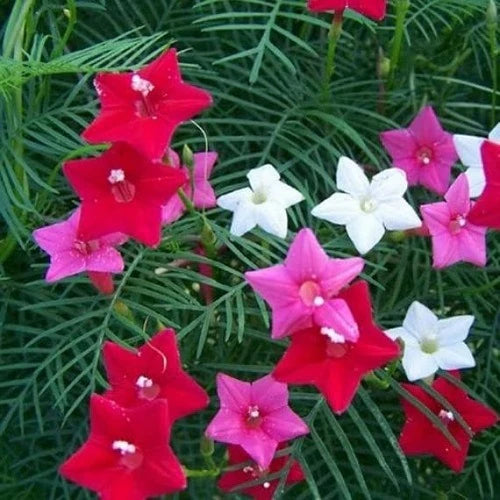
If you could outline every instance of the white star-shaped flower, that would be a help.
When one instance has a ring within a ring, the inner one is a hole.
[[[219,197],[217,201],[218,206],[234,213],[230,232],[239,237],[258,226],[264,230],[281,238],[287,237],[288,221],[286,209],[304,200],[304,196],[299,191],[280,181],[280,174],[272,165],[268,164],[248,171],[247,178],[249,179],[250,187],[239,189],[231,193]]]
[[[468,178],[470,189],[470,197],[476,197],[480,196],[484,189],[485,185],[485,177],[482,159],[481,150],[483,143],[487,140],[486,138],[467,135],[454,135],[453,138],[455,146],[461,162],[464,166],[468,167],[465,173]],[[495,142],[500,142],[500,122],[490,133],[488,139]]]
[[[337,188],[344,192],[334,194],[315,207],[312,211],[312,215],[336,224],[345,225],[348,234],[356,248],[361,254],[365,254],[375,246],[382,238],[386,230],[406,230],[421,226],[421,221],[413,209],[403,198],[408,186],[406,175],[402,170],[395,168],[385,170],[375,175],[370,182],[361,168],[353,161],[346,157],[341,157],[338,165],[336,182]]]
[[[474,367],[475,361],[469,348],[464,342],[474,321],[474,316],[465,315],[439,320],[435,314],[420,302],[414,301],[408,310],[402,327],[391,329],[385,333],[394,340],[400,337],[404,343],[404,351],[402,363],[408,379],[412,381],[428,377],[435,373],[438,369],[451,370]]]

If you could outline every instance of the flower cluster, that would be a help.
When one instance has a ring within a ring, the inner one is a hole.
[[[67,161],[63,167],[63,172],[82,203],[67,221],[40,228],[34,232],[34,240],[51,256],[51,264],[46,277],[47,281],[54,281],[86,271],[94,284],[102,293],[113,293],[112,273],[123,271],[123,261],[116,247],[131,238],[154,248],[160,243],[162,223],[172,222],[182,214],[184,207],[177,194],[178,189],[185,188],[185,195],[197,208],[209,208],[215,205],[215,195],[207,181],[217,157],[216,153],[208,152],[195,154],[190,165],[181,166],[178,155],[169,148],[173,133],[179,125],[211,105],[212,99],[208,92],[188,84],[182,80],[175,49],[170,49],[150,64],[136,72],[121,74],[99,74],[94,82],[101,105],[100,115],[81,134],[90,144],[111,142],[111,147],[98,157]]]
[[[90,430],[88,440],[59,469],[64,477],[96,492],[103,498],[112,500],[125,499],[141,499],[175,492],[186,488],[186,477],[181,465],[169,445],[172,425],[175,421],[205,408],[209,401],[208,395],[182,368],[174,330],[168,329],[156,334],[152,339],[134,352],[109,341],[103,346],[104,362],[110,387],[103,395],[92,395],[90,403]]]
[[[401,327],[384,330],[375,322],[369,284],[360,277],[365,264],[363,257],[330,258],[311,229],[303,228],[296,234],[282,263],[245,272],[245,280],[272,310],[271,338],[289,340],[285,353],[269,374],[249,383],[219,372],[216,381],[220,408],[206,429],[206,438],[227,444],[229,466],[218,482],[223,491],[241,490],[255,498],[272,499],[283,470],[287,484],[304,480],[303,472],[288,448],[297,437],[308,435],[308,425],[290,408],[288,385],[314,385],[334,412],[341,415],[349,408],[364,378],[390,363],[395,366],[400,358],[409,381],[426,380],[435,391],[427,391],[424,385],[404,384],[404,388],[427,412],[405,399],[402,404],[407,419],[400,437],[401,448],[409,455],[430,453],[457,472],[463,468],[473,434],[498,422],[495,412],[470,398],[461,387],[457,370],[476,366],[472,353],[465,342],[475,318],[467,315],[441,319],[419,301],[411,305]],[[169,147],[175,128],[212,104],[210,94],[181,80],[176,51],[171,49],[147,66],[131,73],[98,75],[94,83],[102,106],[100,114],[82,134],[89,143],[112,143],[99,157],[67,161],[62,170],[82,202],[66,221],[35,230],[34,239],[52,258],[46,277],[50,282],[85,271],[102,293],[113,293],[111,274],[121,272],[125,266],[117,247],[131,238],[154,248],[160,243],[162,225],[176,221],[185,211],[219,206],[234,213],[230,232],[238,238],[257,227],[282,239],[288,235],[288,209],[306,199],[305,195],[287,184],[274,166],[268,164],[248,171],[248,186],[217,198],[208,180],[218,156],[211,151],[179,155]],[[460,261],[486,266],[486,228],[500,229],[500,163],[499,124],[487,139],[452,135],[444,131],[432,107],[425,106],[408,128],[383,132],[380,138],[394,165],[368,179],[363,168],[348,157],[341,157],[336,172],[336,192],[312,209],[313,216],[344,227],[360,255],[371,251],[382,239],[386,231],[412,231],[431,236],[435,268],[442,268]],[[59,468],[63,476],[111,500],[140,499],[179,491],[186,487],[186,473],[169,445],[173,422],[205,408],[210,400],[204,390],[182,369],[174,330],[163,330],[134,352],[109,341],[102,347],[109,388],[104,394],[90,397],[90,430],[87,442]],[[308,0],[311,11],[343,11],[348,8],[377,20],[385,17],[386,1]],[[424,225],[405,196],[409,186],[421,185],[444,199],[419,206]],[[469,170],[451,182],[452,169],[459,157]],[[431,381],[439,369],[449,373]]]

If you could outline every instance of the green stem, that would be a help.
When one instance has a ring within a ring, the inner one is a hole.
[[[391,49],[390,66],[390,71],[389,75],[388,86],[392,87],[394,80],[396,70],[399,63],[403,38],[404,34],[406,15],[410,6],[410,0],[397,0],[396,9],[396,25],[394,38]]]
[[[490,43],[490,47],[492,62],[492,87],[493,85],[492,93],[491,116],[491,128],[495,127],[497,122],[496,118],[497,96],[499,89],[498,80],[499,82],[499,75],[497,47],[497,23],[489,20],[487,24],[488,28]]]
[[[180,187],[177,192],[178,195],[181,200],[185,206],[187,211],[191,214],[195,214],[196,210],[193,204],[186,194],[184,190]]]
[[[323,92],[326,98],[328,94],[328,88],[335,71],[335,56],[338,43],[342,33],[343,21],[343,11],[340,10],[335,12],[329,32],[328,39],[328,47],[324,77]]]
[[[220,475],[221,471],[219,468],[211,469],[202,469],[198,470],[190,469],[184,467],[184,471],[187,477],[190,478],[214,478]]]

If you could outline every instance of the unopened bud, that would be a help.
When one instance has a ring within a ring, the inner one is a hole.
[[[389,76],[391,68],[391,63],[390,59],[384,56],[382,56],[379,62],[379,76],[381,79],[385,79]]]
[[[497,7],[496,2],[495,0],[490,0],[489,4],[486,11],[486,18],[487,24],[496,26],[498,22],[498,11]]]
[[[194,166],[194,156],[192,151],[189,146],[186,143],[183,147],[182,154],[182,164],[187,167],[191,170]]]
[[[210,439],[204,436],[203,436],[200,443],[200,451],[203,457],[209,457],[213,455],[214,451],[214,444],[213,440]]]
[[[63,13],[69,20],[71,17],[71,13],[69,9],[65,8],[63,9]]]

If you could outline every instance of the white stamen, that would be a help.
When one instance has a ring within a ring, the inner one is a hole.
[[[322,334],[328,336],[331,342],[339,344],[343,344],[347,341],[343,335],[337,333],[334,329],[326,327],[322,327],[320,331],[321,333]]]
[[[325,300],[320,296],[316,296],[313,301],[314,306],[318,307],[322,306],[325,302]]]
[[[258,407],[256,406],[250,406],[248,409],[248,414],[250,418],[257,418],[260,416],[260,412]]]
[[[128,454],[126,453],[132,454],[136,452],[136,448],[135,445],[123,440],[117,440],[112,442],[112,449],[118,451],[123,455]]]
[[[246,473],[252,473],[254,472],[254,468],[251,466],[246,466],[243,468],[243,472]]]
[[[153,381],[150,379],[146,377],[141,375],[142,376],[139,376],[136,382],[136,385],[141,388],[148,388],[153,386]]]
[[[121,182],[125,180],[125,174],[123,170],[121,169],[112,169],[109,176],[108,175],[108,180],[111,184],[115,184]]]
[[[453,414],[451,411],[447,411],[443,409],[439,411],[439,418],[443,420],[450,421],[454,421],[455,419]]]
[[[422,162],[426,165],[430,164],[431,160],[429,157],[425,156],[422,158]]]
[[[457,219],[457,221],[460,227],[464,227],[467,223],[466,218],[462,216],[458,216]]]
[[[376,201],[370,198],[369,198],[362,200],[360,205],[363,212],[370,213],[372,212],[376,209],[377,205]]]
[[[145,97],[154,89],[154,85],[149,81],[140,77],[137,73],[132,76],[131,85],[133,90],[141,93]]]
[[[269,482],[267,482],[267,481],[263,483],[263,487],[266,489],[270,488],[270,486],[271,486]]]

